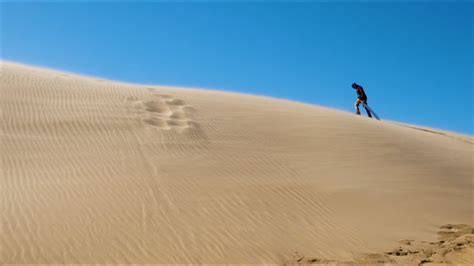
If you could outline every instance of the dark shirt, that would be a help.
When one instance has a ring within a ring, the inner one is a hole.
[[[365,93],[363,88],[360,86],[358,86],[354,89],[356,89],[358,95],[358,99],[365,101],[367,100],[367,97]]]

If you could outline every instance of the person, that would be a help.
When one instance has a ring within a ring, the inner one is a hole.
[[[368,117],[372,117],[371,112],[367,109],[366,104],[367,106],[367,99],[368,99],[363,88],[358,84],[354,82],[353,84],[352,82],[352,88],[356,90],[357,94],[358,95],[354,105],[356,110],[356,114],[358,115],[362,114],[360,112],[359,106],[362,102],[365,110],[366,110]]]

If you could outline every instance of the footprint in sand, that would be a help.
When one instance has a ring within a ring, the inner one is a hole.
[[[166,115],[168,116],[169,115],[172,113],[169,107],[169,106],[162,102],[156,101],[148,101],[143,103],[146,111],[159,114]]]
[[[178,129],[177,133],[190,133],[196,135],[202,135],[202,131],[197,122],[193,121],[193,114],[196,112],[194,108],[186,104],[186,102],[172,95],[158,93],[156,89],[152,88],[148,88],[148,91],[151,92],[152,99],[147,101],[143,101],[133,95],[126,98],[127,103],[131,104],[134,108],[135,112],[146,126],[150,126],[157,129],[163,130]]]
[[[181,120],[171,119],[166,122],[171,126],[180,127],[187,127],[188,125],[187,121],[185,120]]]
[[[145,123],[151,126],[161,128],[166,128],[168,125],[166,121],[162,119],[158,118],[150,117],[152,118],[147,118],[143,120],[144,122]]]
[[[170,99],[174,98],[174,96],[165,94],[158,94],[154,93],[154,97],[156,98],[163,99]]]
[[[185,104],[186,103],[182,100],[177,98],[172,98],[174,99],[170,99],[165,102],[169,105],[176,106],[184,106]]]

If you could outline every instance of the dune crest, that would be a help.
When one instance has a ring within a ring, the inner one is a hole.
[[[377,121],[330,109],[288,101],[226,92],[117,83],[2,61],[1,67],[2,165],[0,175],[2,199],[0,244],[2,248],[0,263],[265,263],[355,261],[363,254],[370,254],[362,262],[384,259],[401,262],[389,253],[402,240],[435,242],[440,226],[449,224],[473,226],[472,165],[473,138],[453,133]],[[456,235],[453,228],[444,227],[440,236],[449,238],[449,243],[461,243],[465,249],[447,254],[444,260],[473,264],[472,236]],[[295,259],[295,253],[310,256],[309,261]]]

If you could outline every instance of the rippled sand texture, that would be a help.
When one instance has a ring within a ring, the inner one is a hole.
[[[364,253],[378,253],[393,249],[400,240],[435,241],[440,226],[448,224],[473,224],[473,138],[436,130],[373,120],[329,109],[282,100],[205,90],[123,84],[10,63],[2,61],[0,98],[1,114],[1,263],[282,263],[294,261],[294,254],[308,254],[320,260],[351,260]],[[474,261],[472,253],[462,258],[464,262]]]

